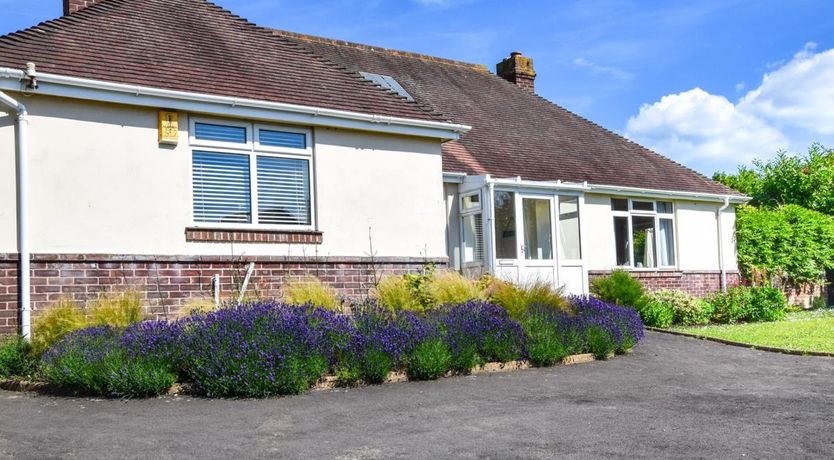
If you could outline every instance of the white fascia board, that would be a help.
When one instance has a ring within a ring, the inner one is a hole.
[[[733,204],[743,204],[750,201],[750,197],[741,195],[717,194],[653,189],[634,187],[625,187],[573,182],[551,181],[537,181],[525,180],[517,177],[515,178],[487,178],[489,182],[503,188],[518,188],[575,191],[620,196],[643,196],[649,198],[688,200],[722,203],[726,200]]]
[[[445,141],[458,139],[462,133],[468,132],[472,127],[466,125],[386,116],[249,99],[179,91],[117,83],[38,72],[36,76],[38,84],[37,90],[23,90],[21,82],[24,78],[24,71],[0,67],[0,89],[36,94],[130,105],[161,108],[208,114],[314,126],[321,126],[423,137],[437,138]]]
[[[457,184],[463,183],[466,177],[466,173],[452,172],[443,172],[443,182],[446,183],[459,183]]]
[[[714,202],[723,202],[728,201],[733,204],[743,204],[750,201],[751,197],[740,195],[699,193],[693,192],[664,190],[600,185],[589,185],[589,192],[620,196],[644,196],[648,198],[658,198],[699,201]]]

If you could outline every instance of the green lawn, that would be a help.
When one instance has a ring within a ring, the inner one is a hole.
[[[809,351],[834,353],[834,309],[827,309],[789,314],[785,320],[773,322],[727,325],[714,325],[699,327],[674,327],[671,329],[679,331],[756,345],[769,346],[802,351]]]

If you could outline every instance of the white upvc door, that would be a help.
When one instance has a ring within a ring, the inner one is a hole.
[[[555,200],[552,194],[533,194],[508,191],[497,191],[495,195],[495,222],[496,262],[495,271],[496,275],[509,281],[525,284],[536,281],[540,281],[559,286],[556,251]]]

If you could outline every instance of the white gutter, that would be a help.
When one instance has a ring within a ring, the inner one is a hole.
[[[513,178],[488,178],[487,181],[500,186],[518,187],[532,189],[577,191],[620,196],[642,196],[646,197],[714,202],[723,202],[727,200],[734,204],[742,204],[749,201],[750,197],[739,195],[729,195],[641,188],[590,184],[586,182],[541,181],[527,180],[517,177]],[[464,173],[444,172],[444,182],[463,183],[466,177],[488,177],[486,176],[468,176]]]
[[[723,205],[718,209],[716,213],[718,237],[718,251],[720,275],[720,280],[722,292],[727,292],[727,287],[726,270],[724,260],[724,251],[722,217],[722,212],[730,206],[730,196],[725,196]]]
[[[453,140],[472,129],[467,125],[370,114],[250,99],[171,90],[37,72],[35,76],[38,82],[37,94],[142,106],[171,109],[299,124],[371,131]],[[0,90],[20,91],[20,82],[25,76],[24,71],[0,67]]]
[[[488,178],[487,181],[492,184],[502,186],[510,186],[514,187],[539,189],[554,190],[581,191],[591,191],[587,183],[562,182],[561,180],[553,181],[538,181],[524,180],[519,177],[515,178]]]
[[[691,192],[641,188],[600,185],[589,185],[589,191],[612,195],[629,196],[642,196],[658,198],[678,199],[702,201],[723,202],[727,200],[731,203],[740,204],[748,202],[750,197],[739,195],[731,195]]]
[[[16,112],[17,124],[17,205],[18,211],[17,222],[19,269],[19,306],[21,313],[21,333],[25,340],[31,340],[30,272],[30,256],[28,244],[28,199],[27,192],[28,188],[27,155],[28,127],[27,108],[21,103],[0,91],[0,103],[9,107]]]

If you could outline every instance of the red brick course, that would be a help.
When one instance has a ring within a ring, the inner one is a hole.
[[[629,272],[633,277],[641,281],[648,291],[654,292],[663,289],[670,289],[684,291],[696,297],[704,297],[721,289],[720,272],[716,271],[633,271]],[[727,272],[727,280],[728,286],[734,286],[739,284],[740,278],[737,271]],[[589,271],[590,280],[611,274],[611,271]]]
[[[235,242],[268,243],[309,244],[321,244],[323,239],[323,232],[313,231],[298,231],[242,230],[211,229],[197,228],[188,228],[186,231],[186,241],[209,242]]]
[[[215,274],[220,275],[221,295],[224,300],[232,298],[243,279],[250,261],[256,264],[247,291],[263,297],[279,297],[284,282],[315,276],[335,288],[340,295],[355,298],[365,297],[376,276],[417,272],[430,262],[443,267],[446,263],[445,258],[393,258],[335,257],[313,259],[309,257],[243,257],[143,256],[42,254],[33,256],[31,267],[31,295],[33,315],[64,297],[82,302],[97,298],[102,292],[138,291],[145,301],[148,314],[161,317],[175,312],[191,299],[212,299],[212,280]],[[14,333],[18,325],[18,302],[17,256],[13,254],[0,254],[0,334]]]

